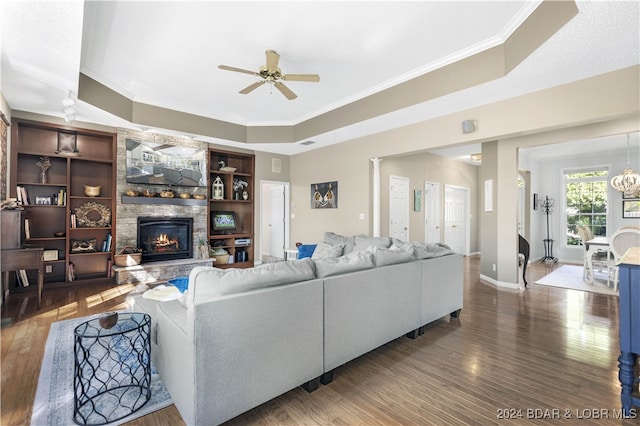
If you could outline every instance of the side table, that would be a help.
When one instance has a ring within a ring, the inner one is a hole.
[[[2,294],[3,303],[9,292],[8,285],[9,271],[14,271],[22,269],[28,270],[33,269],[37,269],[37,306],[40,310],[42,296],[44,276],[43,255],[43,248],[30,248],[26,249],[8,249],[0,251],[0,267],[2,272],[4,272]]]
[[[78,325],[74,331],[74,352],[75,356],[74,381],[74,407],[73,422],[83,425],[101,425],[124,418],[144,406],[151,396],[150,339],[151,316],[143,313],[126,312],[119,313],[115,325],[109,328],[101,327],[100,318],[95,318]]]

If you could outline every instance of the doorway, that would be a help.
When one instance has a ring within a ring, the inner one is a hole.
[[[409,178],[397,176],[390,176],[390,185],[389,189],[390,199],[390,221],[389,228],[391,237],[404,241],[409,241],[409,199],[408,195],[409,191]]]
[[[469,255],[470,237],[470,213],[469,209],[470,199],[470,193],[469,188],[461,187],[450,185],[445,185],[444,216],[444,242],[455,252],[465,255]]]
[[[440,184],[438,183],[425,181],[425,205],[424,209],[425,225],[425,234],[424,239],[425,243],[441,243],[441,238],[440,232],[441,228],[441,199]]]
[[[268,262],[285,260],[285,250],[288,244],[289,238],[289,182],[267,181],[261,181],[260,224],[260,262]]]

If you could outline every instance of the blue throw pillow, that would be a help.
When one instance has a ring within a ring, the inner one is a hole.
[[[318,244],[303,244],[298,247],[298,253],[297,258],[300,259],[307,258],[311,257],[317,245]]]

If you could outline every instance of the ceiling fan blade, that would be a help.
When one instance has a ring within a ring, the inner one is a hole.
[[[279,54],[273,50],[270,50],[270,49],[265,51],[266,57],[266,70],[270,72],[271,73],[275,73],[278,69],[279,58],[280,58]]]
[[[315,74],[288,74],[282,76],[282,79],[288,81],[297,81],[314,82],[318,82],[321,80],[320,79],[319,75]]]
[[[252,75],[260,75],[256,72],[252,71],[234,67],[223,65],[219,65],[218,68],[224,70],[232,71],[237,72],[244,73]]]
[[[250,85],[238,92],[241,94],[247,94],[256,89],[262,85],[267,81],[265,80],[261,80]]]
[[[297,95],[293,92],[285,85],[282,83],[278,81],[277,81],[272,84],[288,99],[291,100],[297,98]]]

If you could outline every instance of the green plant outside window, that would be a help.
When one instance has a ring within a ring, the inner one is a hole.
[[[600,170],[574,171],[564,173],[564,185],[566,205],[566,238],[565,243],[569,246],[580,246],[580,240],[576,225],[581,224],[589,228],[594,237],[601,236],[606,236],[607,224],[607,198],[608,170]]]

